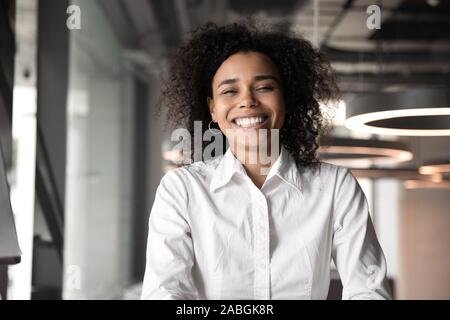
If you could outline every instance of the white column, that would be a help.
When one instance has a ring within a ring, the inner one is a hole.
[[[15,60],[15,79],[13,97],[13,163],[11,185],[11,200],[22,258],[20,264],[9,267],[9,277],[8,300],[20,299],[27,300],[31,298],[34,217],[35,209],[35,177],[36,155],[36,111],[37,107],[36,86],[36,74],[37,70],[36,63],[37,31],[37,0],[16,0],[16,26],[17,52]]]

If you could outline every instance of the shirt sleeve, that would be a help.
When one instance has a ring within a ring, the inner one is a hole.
[[[339,273],[343,286],[342,299],[346,300],[355,299],[365,300],[378,299],[391,299],[390,291],[387,283],[386,274],[387,268],[385,258],[376,236],[369,212],[367,201],[361,188],[349,169],[339,167],[335,198],[335,215],[332,256]]]
[[[157,189],[154,202],[149,219],[145,274],[143,284],[141,299],[164,300],[185,300],[198,299],[198,294],[192,276],[192,269],[194,262],[193,245],[189,225],[185,217],[187,209],[187,192],[180,175],[179,168],[167,173],[162,179]]]

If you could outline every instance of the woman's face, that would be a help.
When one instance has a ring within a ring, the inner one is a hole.
[[[277,68],[267,55],[256,52],[240,52],[231,56],[221,64],[213,78],[212,85],[213,97],[207,99],[213,121],[217,124],[230,141],[230,134],[235,137],[238,144],[244,144],[246,148],[252,144],[258,144],[259,138],[256,142],[245,138],[251,134],[258,133],[259,129],[267,129],[270,138],[270,129],[281,129],[285,116],[285,106],[280,76]]]

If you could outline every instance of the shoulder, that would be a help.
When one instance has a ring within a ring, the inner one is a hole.
[[[219,156],[214,158],[202,161],[199,161],[173,169],[164,174],[161,183],[168,184],[174,184],[183,185],[185,188],[195,183],[208,181],[214,172],[221,160],[223,156]]]
[[[313,180],[317,180],[328,185],[342,181],[347,176],[352,176],[351,170],[345,167],[321,161],[314,167],[312,167],[302,173],[304,178],[308,178]]]
[[[333,195],[334,199],[339,203],[350,203],[354,201],[358,201],[364,198],[364,194],[360,185],[356,177],[352,173],[351,169],[341,166],[322,162],[321,164],[322,170],[321,179],[325,185],[332,189],[328,189]]]
[[[223,155],[202,161],[198,161],[188,165],[178,168],[179,169],[184,171],[185,173],[194,177],[196,176],[199,177],[206,177],[213,173],[222,159]]]
[[[346,189],[348,185],[357,180],[352,176],[351,170],[345,167],[324,162],[319,162],[316,166],[301,170],[300,171],[300,181],[302,181],[304,188],[308,188],[312,191],[316,191],[318,190],[334,196],[341,190]]]
[[[351,170],[346,167],[325,162],[321,161],[319,164],[319,175],[330,178],[335,177],[336,179],[340,179],[347,175],[352,175]]]
[[[340,189],[345,188],[352,185],[357,184],[357,180],[354,176],[352,172],[349,168],[324,162],[321,162],[321,166],[323,169],[323,176],[327,179],[329,183],[332,181],[336,189]]]

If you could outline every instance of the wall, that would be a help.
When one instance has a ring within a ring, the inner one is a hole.
[[[450,299],[450,189],[417,189],[415,190],[404,190],[401,195],[400,202],[401,213],[400,218],[400,258],[399,299]],[[418,163],[433,158],[448,157],[450,142],[450,137],[424,137],[415,139],[413,141]]]
[[[120,297],[125,287],[129,286],[130,250],[130,237],[132,233],[131,216],[130,182],[132,169],[132,152],[129,152],[129,145],[133,143],[131,132],[133,105],[129,96],[128,76],[123,67],[122,48],[103,12],[94,1],[83,0],[73,2],[80,6],[82,14],[81,30],[70,31],[70,71],[68,109],[68,121],[66,205],[64,284],[63,298],[68,299],[111,299]]]

